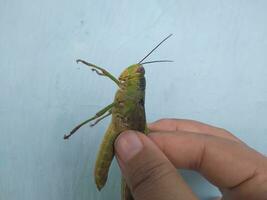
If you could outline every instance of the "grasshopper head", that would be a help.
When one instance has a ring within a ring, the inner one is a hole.
[[[165,41],[170,37],[173,35],[171,34],[164,39],[155,47],[140,61],[136,64],[131,65],[123,71],[119,77],[119,80],[122,86],[139,90],[139,89],[144,90],[145,88],[145,76],[144,78],[145,71],[143,67],[144,64],[147,64],[159,62],[173,62],[169,60],[159,60],[146,62],[142,62],[152,53]]]
[[[120,81],[122,87],[124,88],[126,87],[132,91],[139,90],[144,90],[145,88],[145,76],[144,78],[145,71],[142,65],[143,64],[133,64],[125,69],[121,74],[119,77],[119,81]]]
[[[128,81],[134,79],[139,79],[143,77],[144,77],[145,71],[142,65],[143,64],[135,64],[131,65],[124,70],[119,77],[119,80],[123,82]]]

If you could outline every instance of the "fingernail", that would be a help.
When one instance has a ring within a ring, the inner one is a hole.
[[[126,162],[133,158],[136,155],[140,152],[143,147],[143,145],[136,133],[133,131],[128,131],[124,133],[118,137],[118,138],[115,143],[115,149],[118,156],[121,161]]]

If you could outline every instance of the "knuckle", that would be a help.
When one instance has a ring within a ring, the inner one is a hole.
[[[132,172],[130,176],[131,188],[133,192],[134,193],[135,193],[141,190],[145,190],[149,188],[161,180],[165,177],[170,175],[174,173],[174,170],[170,167],[168,163],[163,161],[163,162],[148,161],[146,164],[139,167],[136,167]]]
[[[267,167],[264,169],[263,169],[262,173],[259,173],[259,175],[261,182],[265,183],[264,186],[265,184],[267,189]]]

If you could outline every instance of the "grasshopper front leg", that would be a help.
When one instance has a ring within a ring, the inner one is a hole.
[[[80,62],[90,67],[92,67],[92,71],[95,71],[98,75],[103,76],[105,76],[109,78],[113,81],[120,87],[120,81],[113,76],[113,75],[103,68],[95,65],[91,63],[89,63],[83,60],[79,59],[75,61],[78,63]]]
[[[72,130],[69,134],[65,134],[64,137],[64,139],[67,139],[72,135],[81,127],[89,122],[94,120],[98,118],[99,118],[97,121],[90,126],[93,126],[101,120],[108,116],[112,113],[111,110],[114,105],[114,103],[113,103],[109,105],[104,108],[95,114],[95,116],[90,118],[87,120],[78,125],[73,129]],[[103,115],[107,112],[109,113],[107,115]],[[102,117],[100,118],[98,117]]]

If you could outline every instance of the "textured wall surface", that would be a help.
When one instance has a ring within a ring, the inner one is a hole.
[[[109,121],[105,120],[94,128],[87,126],[81,129],[77,135],[67,142],[62,139],[63,135],[79,122],[87,118],[112,101],[116,86],[109,80],[98,76],[83,66],[75,64],[75,59],[82,58],[104,67],[117,76],[128,65],[139,61],[153,46],[171,32],[175,35],[152,55],[150,59],[173,59],[174,63],[146,65],[147,89],[146,108],[149,121],[165,117],[189,118],[206,122],[227,129],[262,153],[267,154],[267,127],[266,123],[267,107],[267,23],[267,1],[232,0],[206,0],[202,1],[192,0],[187,1],[167,0],[128,1],[118,0],[111,1],[97,0],[58,1],[50,0],[43,1],[39,0],[0,0],[0,7],[0,163],[0,199],[9,200],[87,200],[118,199],[120,187],[119,169],[116,162],[113,163],[108,183],[101,193],[97,191],[92,178],[93,167],[97,149]],[[207,199],[220,193],[196,173],[184,172],[186,179],[201,199]]]

